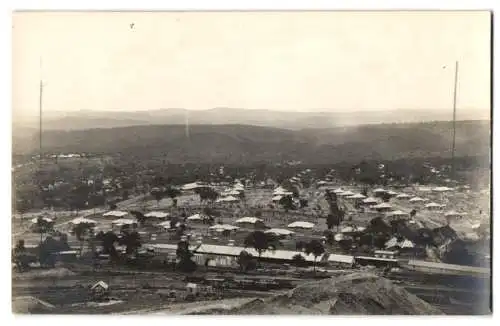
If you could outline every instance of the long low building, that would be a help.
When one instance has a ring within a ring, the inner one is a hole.
[[[204,260],[209,259],[215,260],[218,265],[229,266],[237,264],[237,260],[241,252],[245,251],[255,257],[259,256],[258,252],[253,248],[247,248],[236,246],[227,246],[207,244],[192,245],[190,249],[194,254],[194,258],[199,264],[204,264]],[[265,250],[261,256],[262,260],[281,262],[292,262],[295,255],[301,255],[307,262],[311,263],[315,262],[344,266],[352,266],[354,263],[354,256],[331,254],[326,253],[316,258],[311,254],[307,256],[304,252],[284,250]],[[153,244],[148,246],[155,250],[155,252],[168,254],[169,253],[174,253],[177,247],[175,244]]]
[[[356,263],[360,265],[368,265],[380,267],[395,267],[399,265],[399,261],[398,259],[390,258],[374,257],[368,256],[356,256],[355,259]]]
[[[410,270],[433,274],[454,275],[472,276],[485,277],[490,277],[491,273],[490,269],[486,268],[470,266],[458,265],[424,261],[420,260],[409,260],[409,261],[401,265],[406,268]]]

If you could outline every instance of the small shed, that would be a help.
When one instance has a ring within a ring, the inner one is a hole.
[[[380,212],[387,212],[392,210],[392,205],[391,205],[387,203],[382,203],[371,207],[374,209]]]
[[[193,222],[198,222],[206,220],[210,219],[209,218],[209,217],[203,214],[201,214],[197,213],[197,214],[192,215],[188,217],[187,218],[188,221]]]
[[[99,299],[109,294],[110,288],[109,290],[109,285],[105,282],[101,280],[101,281],[96,282],[95,284],[91,286],[90,291],[91,289],[91,294],[94,299]]]
[[[196,295],[198,292],[198,285],[195,283],[187,283],[186,286],[186,291],[189,295],[190,294]]]
[[[369,197],[367,198],[362,201],[364,205],[365,204],[369,206],[373,205],[377,205],[378,204],[378,200],[372,197]]]
[[[425,208],[429,210],[440,210],[445,206],[443,205],[432,202],[430,203],[425,205]]]
[[[347,197],[345,198],[347,199],[353,199],[357,200],[364,199],[367,197],[361,194],[358,193]]]

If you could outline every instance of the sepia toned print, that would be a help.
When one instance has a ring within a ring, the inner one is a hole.
[[[12,311],[17,314],[131,314],[288,315],[292,314],[375,315],[491,315],[491,75],[491,13],[482,11],[227,12],[13,12],[12,207]]]

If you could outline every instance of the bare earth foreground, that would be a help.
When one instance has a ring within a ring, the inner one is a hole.
[[[149,311],[145,310],[132,312],[135,313],[174,314],[212,314],[231,315],[274,314],[278,315],[307,314],[358,315],[362,314],[375,315],[439,315],[444,314],[436,308],[388,280],[369,273],[347,273],[330,279],[305,283],[292,290],[269,298],[261,299],[222,300],[217,302],[199,302],[185,305],[173,305],[159,311]]]

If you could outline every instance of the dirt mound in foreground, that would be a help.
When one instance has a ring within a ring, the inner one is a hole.
[[[48,303],[31,296],[24,296],[20,297],[13,298],[12,303],[12,312],[16,314],[34,314],[47,313],[51,312],[54,308],[54,306]]]
[[[305,283],[286,293],[277,295],[268,299],[257,299],[234,308],[222,310],[207,309],[202,314],[255,314],[259,315],[266,314],[322,314],[345,315],[432,315],[444,314],[436,308],[388,280],[369,273],[351,273],[333,278]]]

